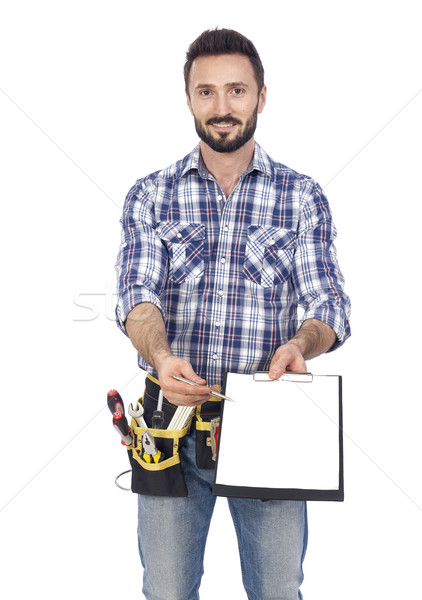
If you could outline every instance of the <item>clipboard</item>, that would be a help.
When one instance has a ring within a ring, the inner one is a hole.
[[[263,499],[344,501],[342,398],[342,378],[338,375],[317,375],[291,372],[274,381],[269,378],[268,373],[242,374],[228,373],[225,378],[224,393],[236,401],[228,403],[223,401],[216,468],[212,494],[219,496]]]

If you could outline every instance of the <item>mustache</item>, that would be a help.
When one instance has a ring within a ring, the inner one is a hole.
[[[242,122],[238,119],[228,115],[224,117],[220,117],[210,118],[210,119],[206,121],[206,125],[209,125],[223,123],[233,123],[237,124],[242,125]]]

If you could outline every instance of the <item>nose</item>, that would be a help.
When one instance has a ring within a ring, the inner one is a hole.
[[[231,107],[229,99],[225,93],[220,94],[216,94],[215,101],[214,109],[216,116],[221,117],[231,114]]]

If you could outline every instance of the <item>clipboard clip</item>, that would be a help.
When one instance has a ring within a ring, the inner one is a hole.
[[[313,379],[313,374],[309,372],[285,372],[280,378],[276,379],[270,379],[268,372],[256,372],[253,376],[253,380],[259,382],[279,382],[277,381],[300,383],[312,383]]]

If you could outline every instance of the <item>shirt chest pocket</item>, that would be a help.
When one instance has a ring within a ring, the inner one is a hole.
[[[201,224],[171,221],[173,222],[162,222],[157,232],[168,251],[170,262],[170,267],[169,278],[176,283],[180,284],[189,279],[193,279],[201,276],[205,268],[204,250],[205,242],[205,226]]]
[[[274,227],[267,227],[255,225],[248,226],[248,228],[243,269],[244,276],[253,282],[264,287],[271,287],[284,282],[289,278],[291,272],[295,246],[294,242],[296,238],[295,232],[291,230]]]

